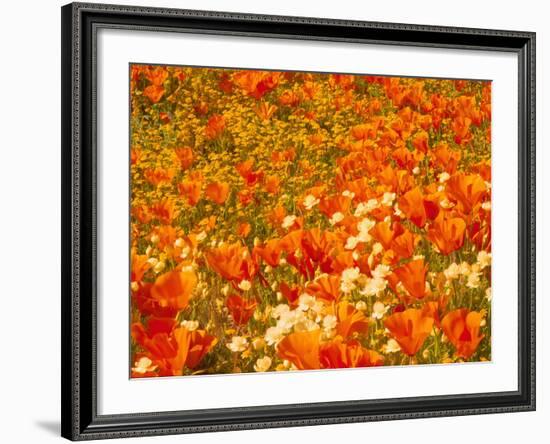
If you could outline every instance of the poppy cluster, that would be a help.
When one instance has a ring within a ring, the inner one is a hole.
[[[131,334],[131,377],[178,376],[201,374],[325,369],[491,360],[491,82],[481,81],[145,65],[133,64],[130,70],[131,122],[131,250],[130,254]]]

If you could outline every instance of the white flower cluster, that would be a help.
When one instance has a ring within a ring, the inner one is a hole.
[[[358,222],[357,227],[359,234],[356,236],[352,236],[348,237],[346,242],[345,249],[350,250],[354,250],[359,243],[365,243],[369,242],[372,238],[369,232],[374,226],[375,222],[368,218],[364,218]]]
[[[390,353],[395,353],[400,351],[401,349],[399,345],[395,339],[391,338],[390,338],[386,344],[382,347],[382,351],[387,354]]]
[[[238,336],[233,336],[231,341],[227,346],[231,351],[236,353],[245,351],[248,347],[248,340],[246,337]]]
[[[312,331],[320,328],[319,324],[322,320],[322,311],[324,307],[323,303],[312,296],[307,294],[302,294],[299,298],[297,308],[292,310],[287,304],[278,304],[271,312],[271,316],[277,320],[277,324],[267,329],[264,338],[267,344],[271,346],[276,344],[291,332]]]
[[[380,203],[376,200],[378,199],[371,199],[368,201],[359,203],[356,208],[354,214],[354,216],[359,218],[368,214],[372,211],[380,206]]]
[[[373,304],[371,317],[374,319],[378,319],[379,320],[383,318],[386,313],[390,308],[390,306],[385,306],[382,302],[378,301],[377,301]]]
[[[342,221],[345,217],[343,213],[339,212],[335,212],[329,220],[329,222],[331,225],[335,225]]]
[[[360,271],[358,267],[349,268],[345,269],[342,273],[341,278],[340,290],[344,293],[349,293],[354,290],[356,286],[355,282],[358,280],[361,275]]]
[[[310,210],[315,206],[319,204],[320,200],[313,195],[309,194],[311,195],[308,195],[304,198],[303,203],[304,207],[309,211]]]
[[[282,228],[286,229],[292,227],[294,224],[296,220],[296,216],[294,215],[287,215],[283,220],[282,224]]]
[[[360,202],[357,206],[354,213],[354,217],[361,217],[366,215],[373,211],[381,206],[392,206],[394,201],[396,197],[396,193],[385,192],[380,199],[370,199],[366,202]]]
[[[257,359],[256,363],[254,366],[255,371],[259,372],[263,372],[267,371],[270,367],[272,363],[272,359],[268,356],[265,356],[262,358]]]
[[[471,265],[466,262],[463,262],[459,264],[453,262],[444,272],[445,277],[449,281],[460,278],[463,275],[466,279],[466,286],[470,288],[478,288],[480,284],[481,271],[485,268],[491,265],[491,253],[484,251],[480,251],[477,256],[477,261]]]
[[[371,272],[373,278],[367,278],[365,283],[363,287],[360,291],[361,294],[367,296],[375,296],[385,290],[387,286],[387,280],[384,278],[391,273],[390,267],[388,265],[380,264]]]
[[[135,362],[135,367],[131,368],[133,372],[143,374],[147,372],[156,370],[157,366],[152,364],[154,363],[147,357],[142,357],[138,360],[140,361]]]
[[[195,320],[183,320],[180,324],[181,326],[186,328],[189,331],[193,331],[197,330],[199,326],[199,322]]]

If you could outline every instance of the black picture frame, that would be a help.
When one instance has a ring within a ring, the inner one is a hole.
[[[62,7],[62,79],[62,318],[62,437],[79,440],[278,427],[525,411],[535,410],[535,33],[526,32],[461,28],[295,17],[273,16],[95,4],[73,3]],[[101,27],[134,30],[138,29],[347,42],[421,46],[428,47],[511,52],[517,55],[519,70],[519,130],[518,147],[519,169],[519,250],[518,391],[388,399],[145,413],[145,414],[97,415],[96,344],[96,176],[96,48],[96,31]]]

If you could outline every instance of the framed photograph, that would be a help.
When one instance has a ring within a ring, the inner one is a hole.
[[[62,436],[76,440],[524,411],[535,409],[535,33],[525,32],[73,3],[62,7]]]

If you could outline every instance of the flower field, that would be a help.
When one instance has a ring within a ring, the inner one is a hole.
[[[487,81],[431,79],[146,65],[130,65],[131,130],[131,279],[131,378],[299,370],[488,361],[491,357],[491,83]]]

